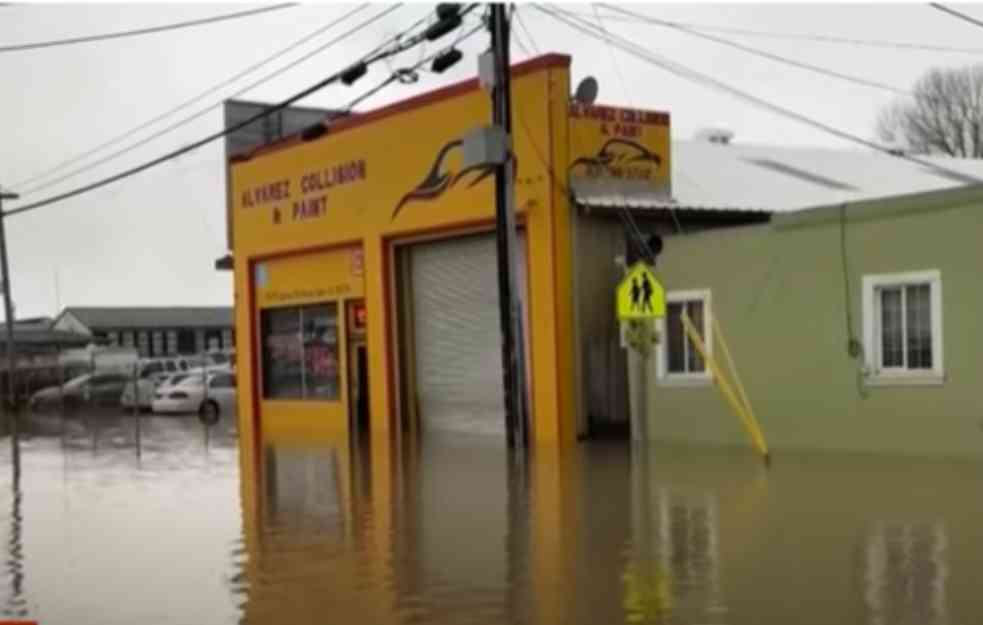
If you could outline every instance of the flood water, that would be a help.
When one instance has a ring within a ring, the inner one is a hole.
[[[263,444],[257,466],[240,475],[234,425],[228,418],[207,431],[195,418],[141,417],[138,455],[135,419],[107,413],[83,418],[23,417],[16,477],[9,436],[0,441],[0,617],[33,617],[43,624],[372,623],[564,623],[594,625],[607,623],[927,625],[983,622],[983,488],[983,463],[827,454],[777,454],[768,469],[748,450],[587,443],[566,454],[538,453],[521,463],[485,439],[429,437],[400,449],[396,459],[364,448],[298,440]]]

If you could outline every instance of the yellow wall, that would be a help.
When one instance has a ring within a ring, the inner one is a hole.
[[[370,412],[373,441],[388,441],[397,405],[393,350],[398,343],[391,308],[393,298],[390,253],[393,240],[436,231],[447,232],[492,223],[495,208],[491,175],[476,183],[481,172],[464,173],[459,179],[439,175],[461,173],[461,149],[450,144],[477,126],[490,123],[489,97],[472,82],[402,103],[393,108],[335,124],[323,138],[281,147],[232,165],[233,220],[235,248],[237,333],[239,337],[240,411],[244,446],[255,446],[253,388],[255,384],[254,307],[265,303],[252,301],[251,273],[258,259],[330,246],[361,245],[364,255],[364,295],[368,312],[367,337],[369,356]],[[570,289],[570,209],[562,183],[550,174],[564,171],[568,160],[567,120],[569,89],[569,58],[551,54],[514,69],[513,102],[516,111],[514,147],[517,158],[516,205],[525,220],[529,246],[530,334],[533,383],[534,442],[538,444],[571,443],[574,439],[572,303]],[[326,279],[317,260],[287,272],[294,284],[309,290],[313,282]],[[420,186],[443,190],[432,197],[399,202]],[[423,185],[443,150],[444,157],[428,185]],[[299,415],[306,407],[290,405],[284,412]],[[268,422],[267,406],[261,406],[263,423]]]

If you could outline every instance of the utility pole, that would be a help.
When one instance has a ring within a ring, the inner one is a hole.
[[[491,49],[494,80],[491,92],[492,97],[493,125],[504,131],[506,150],[505,161],[495,166],[495,194],[501,330],[503,337],[503,372],[508,446],[526,446],[528,439],[527,401],[524,347],[523,318],[517,285],[517,265],[516,254],[517,244],[514,184],[514,156],[512,150],[512,132],[509,48],[510,44],[509,23],[504,3],[493,3],[490,8]]]
[[[13,304],[11,296],[10,275],[5,227],[5,214],[3,210],[3,200],[8,199],[14,200],[19,198],[18,194],[0,189],[0,269],[3,275],[3,290],[6,324],[7,380],[8,421],[11,428],[11,436],[13,456],[15,463],[15,471],[19,472],[19,451],[16,415],[14,375],[15,364],[14,341],[14,320]]]

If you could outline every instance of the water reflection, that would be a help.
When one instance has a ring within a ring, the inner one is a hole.
[[[947,543],[944,526],[941,522],[879,522],[874,525],[866,539],[864,576],[865,588],[864,598],[868,613],[868,622],[872,625],[942,625],[948,622],[946,611]]]
[[[142,417],[139,439],[133,417],[109,414],[73,419],[24,419],[20,439],[20,471],[9,446],[0,446],[0,529],[5,550],[0,576],[0,608],[5,616],[36,618],[45,623],[241,623],[250,624],[348,622],[435,624],[449,623],[738,625],[800,623],[863,625],[942,625],[983,621],[977,587],[983,534],[978,528],[983,512],[979,463],[835,455],[779,455],[767,470],[748,451],[586,444],[563,453],[538,450],[525,462],[516,462],[500,444],[466,436],[429,437],[399,446],[394,454],[363,443],[298,436],[288,440],[264,439],[256,466],[240,474],[233,421],[205,431],[195,418]]]
[[[769,471],[745,451],[658,447],[632,450],[613,444],[583,446],[566,454],[538,452],[526,463],[514,463],[499,445],[461,436],[426,440],[403,448],[397,461],[365,449],[349,457],[342,443],[326,444],[322,451],[270,447],[265,478],[277,484],[264,490],[268,512],[253,530],[262,544],[249,587],[245,623],[319,623],[325,614],[380,623],[659,623],[673,624],[838,623],[873,625],[938,624],[978,620],[983,614],[974,589],[983,537],[975,528],[983,508],[975,496],[979,466],[975,463],[828,455],[783,456]]]
[[[237,493],[238,476],[236,443],[227,423],[213,432],[215,444],[206,450],[200,425],[196,419],[143,417],[143,457],[137,456],[135,425],[130,416],[97,413],[64,420],[56,415],[22,415],[15,447],[9,435],[0,448],[0,522],[5,548],[0,600],[4,617],[35,619],[43,623],[236,623],[239,613],[224,578],[231,560],[225,546],[242,538]]]
[[[20,458],[19,449],[15,446],[12,450],[10,497],[10,509],[8,533],[6,544],[5,572],[9,588],[3,610],[3,615],[8,617],[19,618],[27,616],[27,605],[23,590],[24,586],[24,573],[22,531],[22,514],[21,509],[23,495],[20,484]]]

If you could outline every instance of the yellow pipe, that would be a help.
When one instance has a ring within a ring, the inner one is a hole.
[[[683,310],[682,319],[687,334],[693,344],[700,353],[706,363],[710,367],[715,380],[722,393],[735,412],[739,416],[754,444],[768,462],[768,452],[763,440],[750,422],[740,401],[715,360],[709,355],[703,342],[689,318],[687,313]]]
[[[747,415],[753,427],[761,441],[761,444],[765,451],[763,453],[767,454],[767,446],[764,440],[763,433],[758,422],[731,354],[718,320],[712,313],[708,312],[711,318],[715,335],[719,341],[727,364],[733,377],[739,396],[743,403]]]
[[[713,375],[714,380],[721,384],[721,390],[737,415],[751,434],[752,427],[742,404],[716,361],[708,352],[702,338],[697,331],[685,311],[682,314],[682,319],[686,333],[691,342],[698,351]]]

